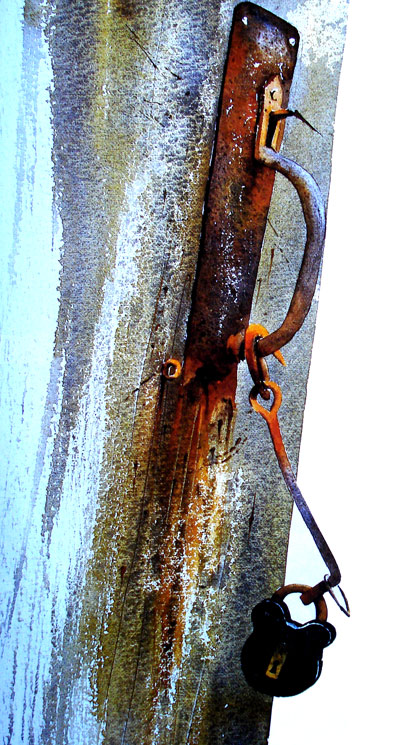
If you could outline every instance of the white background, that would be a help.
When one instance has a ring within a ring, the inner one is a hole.
[[[348,31],[338,101],[327,234],[318,319],[306,407],[298,482],[340,565],[344,588],[351,604],[351,619],[347,619],[329,600],[329,619],[337,627],[337,640],[325,651],[323,675],[313,688],[297,697],[274,700],[270,745],[330,745],[399,743],[398,706],[400,651],[399,614],[399,486],[398,481],[400,408],[399,403],[399,328],[400,264],[399,135],[400,125],[398,109],[400,58],[399,4],[394,0],[350,0]],[[322,578],[318,555],[309,535],[296,514],[290,543],[287,581],[303,582],[315,565],[315,582]]]

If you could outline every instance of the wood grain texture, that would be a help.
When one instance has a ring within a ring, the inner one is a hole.
[[[2,422],[8,454],[2,474],[2,633],[1,734],[7,744],[117,745],[251,743],[265,740],[271,703],[248,689],[240,670],[240,649],[251,628],[250,608],[283,581],[291,505],[265,434],[246,402],[251,378],[239,365],[235,410],[229,384],[220,404],[199,409],[194,395],[173,382],[161,383],[161,364],[167,357],[183,358],[216,115],[234,2],[226,0],[143,1],[99,0],[30,0],[11,17],[16,47],[10,50],[17,102],[8,104],[13,158],[5,162],[11,185],[4,234],[9,249],[2,270]],[[311,0],[261,3],[294,24],[304,38],[290,101],[324,134],[320,139],[296,123],[288,123],[282,150],[312,172],[327,196],[335,99],[344,36],[346,3],[338,3],[335,23]],[[289,187],[277,178],[251,317],[272,330],[286,309],[296,278],[304,241],[301,211]],[[287,372],[274,370],[283,389],[282,426],[291,461],[296,463],[316,308],[315,302],[305,327],[287,352]],[[180,406],[192,411],[193,429],[173,428]],[[179,614],[165,588],[165,576],[178,585]],[[165,501],[162,479],[175,480],[182,485]],[[180,641],[167,650],[169,618]],[[171,664],[158,666],[157,648],[164,648]],[[201,418],[208,417],[208,439],[201,439]],[[187,575],[174,571],[178,562],[191,568]],[[311,18],[321,33],[307,36]],[[186,556],[184,536],[193,536]],[[323,44],[329,29],[333,42]]]

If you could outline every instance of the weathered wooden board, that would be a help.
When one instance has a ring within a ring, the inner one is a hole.
[[[168,743],[253,743],[266,737],[271,702],[249,690],[240,671],[240,649],[250,629],[251,606],[283,581],[291,505],[265,432],[251,414],[247,399],[251,378],[239,365],[235,410],[229,397],[212,413],[205,445],[196,445],[202,411],[193,413],[193,430],[173,431],[179,406],[185,405],[174,382],[163,385],[160,370],[166,357],[183,358],[216,115],[234,4],[232,0],[135,1],[107,0],[29,0],[7,11],[9,83],[3,115],[9,137],[5,166],[9,187],[3,223],[6,252],[2,270],[2,424],[7,452],[1,487],[5,494],[2,511],[2,734],[5,742],[141,745]],[[347,3],[285,0],[260,4],[295,25],[302,40],[289,102],[320,130],[322,138],[297,123],[288,123],[282,150],[312,172],[327,197],[336,92],[343,44]],[[301,260],[304,238],[301,210],[290,186],[277,177],[252,311],[253,320],[275,329],[286,311]],[[271,368],[285,391],[282,426],[291,460],[296,463],[316,308],[316,301],[304,327],[285,355],[289,367],[284,371]],[[163,478],[175,468],[182,483],[198,482],[165,502]],[[175,638],[168,670],[157,651],[167,644],[167,614],[174,618]],[[167,517],[176,532],[160,546],[160,522]],[[173,566],[176,558],[184,559],[179,577]]]

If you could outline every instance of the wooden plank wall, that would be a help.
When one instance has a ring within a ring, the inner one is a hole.
[[[162,487],[155,464],[163,437],[170,431],[178,403],[173,383],[162,386],[160,367],[167,357],[182,359],[221,81],[234,0],[42,0],[26,0],[4,10],[8,38],[3,47],[9,73],[4,77],[5,199],[3,219],[1,389],[3,442],[7,445],[2,473],[2,624],[1,735],[9,745],[95,745],[247,744],[266,740],[271,703],[247,687],[240,669],[240,649],[251,628],[250,611],[255,603],[283,582],[292,503],[281,480],[267,433],[248,406],[249,374],[241,364],[235,410],[228,401],[210,425],[208,446],[213,458],[190,471],[197,484],[184,513],[177,511],[182,568],[179,594],[179,654],[175,646],[168,670],[160,662],[162,631],[154,611],[169,568],[155,538],[162,508]],[[282,151],[312,172],[327,198],[336,94],[346,23],[347,1],[267,0],[261,5],[299,28],[301,45],[290,101],[321,133],[321,137],[296,122],[288,122]],[[305,235],[301,210],[290,186],[277,177],[252,317],[273,331],[285,314],[300,263]],[[293,465],[297,461],[317,299],[304,327],[285,353],[287,369],[271,364],[271,372],[283,387],[282,428]],[[198,530],[198,549],[190,550],[189,531]]]

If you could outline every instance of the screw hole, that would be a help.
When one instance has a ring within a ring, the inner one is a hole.
[[[181,363],[177,360],[173,359],[169,359],[163,363],[162,372],[165,378],[169,380],[178,378],[180,376],[182,368]]]

